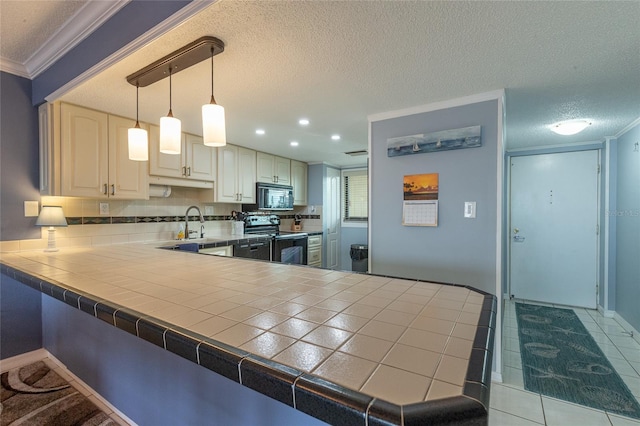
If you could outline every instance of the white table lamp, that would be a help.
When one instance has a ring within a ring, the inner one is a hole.
[[[58,251],[55,241],[55,227],[67,227],[67,222],[61,206],[43,206],[36,222],[36,226],[48,226],[48,245],[44,252],[53,252]]]

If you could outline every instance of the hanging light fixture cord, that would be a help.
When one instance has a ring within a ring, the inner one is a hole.
[[[170,93],[170,107],[169,111],[167,115],[169,117],[173,117],[172,110],[172,69],[173,68],[169,67],[169,75]]]
[[[216,102],[214,98],[214,84],[213,63],[214,53],[214,49],[212,46],[211,51],[211,98],[210,103],[212,104],[216,104]]]
[[[139,84],[140,83],[136,82],[136,123],[134,127],[136,128],[140,128],[139,121]]]

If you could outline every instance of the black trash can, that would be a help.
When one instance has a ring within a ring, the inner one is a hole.
[[[368,245],[358,244],[352,244],[350,251],[350,256],[352,260],[352,271],[361,272],[367,272],[368,268]]]

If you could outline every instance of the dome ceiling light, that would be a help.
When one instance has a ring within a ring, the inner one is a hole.
[[[552,131],[558,134],[567,136],[576,134],[582,131],[586,128],[592,124],[592,123],[587,120],[581,120],[572,120],[559,122],[554,124],[550,127]]]

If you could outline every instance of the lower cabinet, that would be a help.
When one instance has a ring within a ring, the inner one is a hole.
[[[308,266],[322,267],[322,235],[314,235],[308,237]]]
[[[212,248],[200,249],[198,253],[210,255],[226,256],[229,257],[233,256],[233,246],[229,245],[230,246],[225,246]]]

